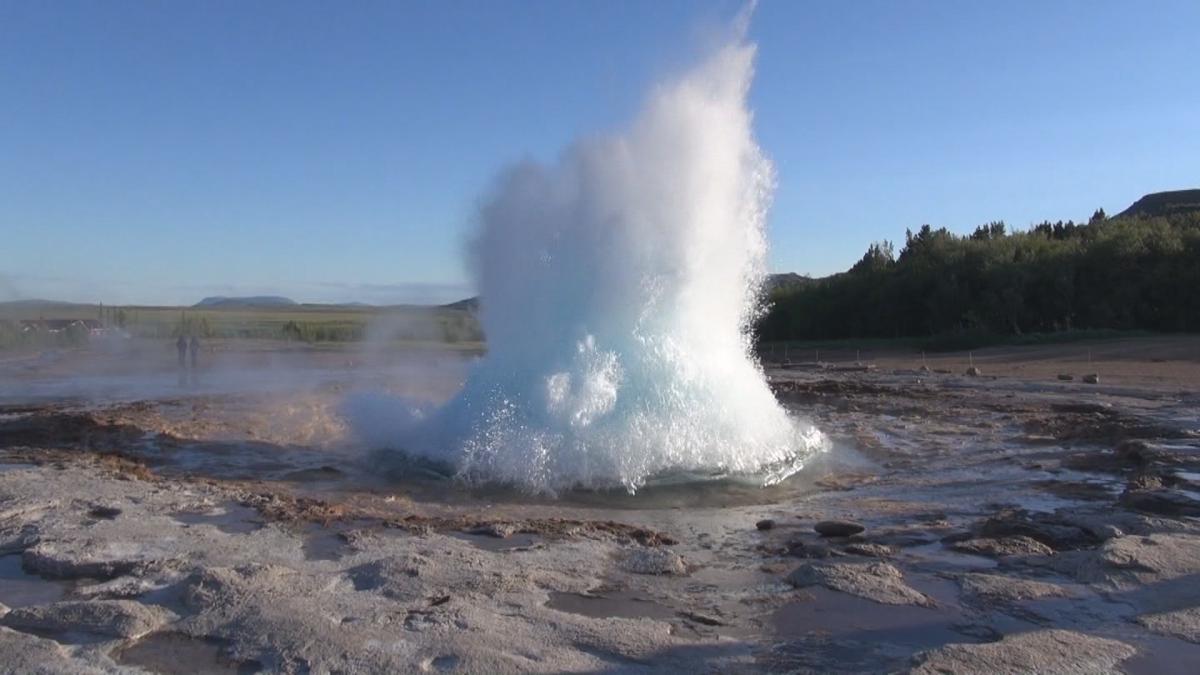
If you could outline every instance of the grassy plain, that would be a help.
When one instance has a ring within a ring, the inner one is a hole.
[[[49,303],[8,303],[0,305],[0,347],[38,346],[52,338],[46,335],[38,336],[21,331],[21,320],[52,319],[99,319],[107,328],[119,328],[132,337],[162,339],[185,335],[197,335],[203,338],[222,338],[283,340],[313,343],[355,342],[369,339],[421,343],[435,342],[466,346],[479,346],[483,338],[474,314],[464,308],[434,306],[392,306],[386,307],[319,305],[297,305],[281,307],[229,307],[109,306]]]

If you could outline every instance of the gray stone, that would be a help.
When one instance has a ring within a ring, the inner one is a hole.
[[[629,552],[622,561],[621,566],[626,571],[638,574],[655,575],[683,575],[687,573],[687,567],[681,556],[671,550],[660,547],[639,547]]]
[[[1013,602],[1048,597],[1070,597],[1071,593],[1060,585],[1007,576],[981,573],[968,573],[960,576],[958,580],[963,592],[969,597],[977,600],[999,602]]]
[[[793,586],[799,588],[817,585],[871,600],[882,604],[931,606],[935,604],[929,597],[905,584],[902,573],[892,565],[880,562],[820,561],[804,564],[788,576],[786,581]]]
[[[140,575],[163,567],[177,559],[178,553],[152,545],[128,543],[117,541],[95,542],[85,540],[80,542],[41,542],[23,552],[22,564],[27,570],[45,577],[70,579],[79,578],[109,579],[124,575]]]
[[[1200,643],[1200,607],[1190,607],[1183,609],[1139,616],[1137,621],[1151,631],[1196,643]]]
[[[1096,583],[1104,583],[1119,588],[1125,588],[1154,584],[1200,574],[1200,536],[1177,534],[1153,534],[1148,536],[1129,536],[1110,539],[1077,566],[1076,573],[1081,580]]]
[[[1124,643],[1065,630],[1042,630],[1006,636],[998,642],[979,644],[952,644],[919,654],[915,660],[917,665],[909,672],[920,675],[1003,675],[1007,674],[1102,675],[1119,673],[1118,664],[1136,653],[1134,648]]]
[[[763,531],[773,529],[775,525],[775,521],[772,519],[763,519],[758,521],[757,521],[755,525],[757,530]]]
[[[890,558],[895,554],[895,550],[890,546],[874,543],[854,543],[846,546],[843,549],[847,554],[879,558]]]
[[[1027,536],[1020,535],[994,538],[988,537],[971,539],[954,543],[952,547],[954,551],[984,556],[995,557],[1035,555],[1050,555],[1054,553],[1053,549],[1038,541]]]
[[[1193,499],[1182,493],[1167,489],[1155,490],[1126,490],[1120,497],[1119,501],[1123,506],[1141,512],[1174,517],[1191,517],[1200,516],[1200,500]]]
[[[508,538],[517,532],[519,528],[514,524],[502,522],[493,522],[478,525],[467,530],[468,534],[487,536],[504,539]]]
[[[52,640],[0,627],[0,675],[97,675],[106,671],[85,664],[71,658],[63,647]]]
[[[158,629],[177,618],[172,612],[159,606],[147,605],[128,600],[96,600],[92,601],[66,601],[20,608],[12,610],[1,619],[6,626],[20,630],[38,630],[52,632],[62,632],[75,631],[124,638],[136,638]]]
[[[1083,375],[1082,382],[1089,384],[1100,384],[1100,376],[1095,373]]]

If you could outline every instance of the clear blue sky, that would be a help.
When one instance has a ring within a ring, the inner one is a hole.
[[[0,299],[37,296],[122,303],[189,303],[209,294],[282,293],[301,300],[390,302],[452,299],[468,292],[461,250],[476,200],[498,167],[524,157],[550,159],[576,135],[612,128],[632,116],[650,83],[687,65],[711,31],[739,11],[740,2],[526,0],[519,2],[28,2],[0,0]],[[927,223],[964,232],[995,218],[1021,228],[1041,219],[1086,219],[1097,206],[1115,213],[1146,192],[1200,186],[1200,2],[1186,0],[1139,3],[1084,0],[989,2],[762,0],[750,29],[761,50],[752,98],[760,142],[778,166],[779,185],[770,225],[773,270],[821,275],[848,268],[874,239],[903,240],[904,229]]]

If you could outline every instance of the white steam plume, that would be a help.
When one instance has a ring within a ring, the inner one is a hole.
[[[452,463],[466,480],[514,483],[536,491],[621,485],[632,491],[662,474],[746,474],[770,482],[792,473],[825,442],[819,432],[790,418],[776,402],[751,354],[749,327],[757,315],[766,257],[764,222],[773,186],[773,168],[755,142],[747,100],[755,53],[740,21],[736,36],[683,77],[655,88],[633,124],[621,134],[578,141],[551,167],[527,161],[503,171],[480,210],[478,233],[471,248],[489,353],[470,374],[460,395],[393,442],[409,452]]]

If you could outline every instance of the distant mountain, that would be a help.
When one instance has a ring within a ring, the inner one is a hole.
[[[451,303],[442,305],[443,308],[461,310],[474,313],[478,310],[480,303],[478,296],[476,296]]]
[[[248,307],[280,307],[293,306],[298,303],[289,298],[278,296],[255,296],[241,297],[209,296],[192,306],[197,308]]]
[[[1164,216],[1195,211],[1200,211],[1200,189],[1170,191],[1147,194],[1138,200],[1126,210],[1120,213],[1117,217],[1143,216],[1147,217]]]
[[[0,302],[0,307],[20,308],[39,307],[76,307],[85,303],[80,303],[42,299],[23,299],[3,302]]]
[[[769,274],[764,284],[763,290],[768,294],[774,291],[782,289],[793,289],[812,284],[815,280],[810,277],[801,275],[793,272],[785,273]]]

